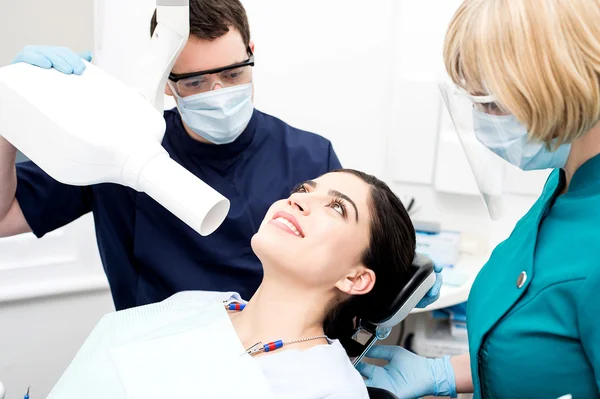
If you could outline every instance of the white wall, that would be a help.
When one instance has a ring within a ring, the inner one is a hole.
[[[388,0],[367,3],[357,0],[344,0],[288,2],[275,0],[243,1],[249,16],[252,34],[256,47],[256,65],[254,69],[256,86],[256,107],[274,115],[294,126],[321,134],[333,141],[335,150],[345,166],[364,170],[371,173],[382,174],[384,167],[385,137],[391,124],[393,89],[391,82],[394,52],[393,17],[394,1]]]
[[[46,44],[70,47],[78,51],[91,50],[93,46],[93,29],[91,24],[93,13],[93,0],[54,0],[50,1],[30,0],[0,0],[0,52],[0,65],[7,65],[25,45]]]
[[[150,39],[150,21],[155,8],[156,0],[88,0],[94,2],[94,31],[96,39],[94,45],[94,64],[104,69],[127,84],[132,85],[135,80],[137,63],[145,51],[145,47]]]

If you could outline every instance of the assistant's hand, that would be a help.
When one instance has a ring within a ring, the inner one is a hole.
[[[424,308],[435,302],[439,298],[442,285],[443,281],[442,271],[444,266],[438,265],[434,265],[434,269],[436,277],[436,280],[433,287],[429,291],[421,300],[416,306],[418,308]]]
[[[46,69],[54,68],[63,73],[68,74],[74,74],[78,75],[82,74],[86,67],[82,59],[90,62],[92,59],[92,54],[88,51],[78,55],[69,49],[64,47],[46,46],[26,46],[16,57],[11,63],[16,63],[23,62]]]
[[[430,359],[417,355],[399,346],[385,346],[375,345],[367,354],[368,358],[380,359],[390,362],[386,366],[380,367],[367,364],[362,362],[356,367],[363,377],[367,378],[365,382],[367,386],[385,389],[395,394],[401,399],[416,399],[428,395],[456,397],[456,384],[454,372],[449,357]]]

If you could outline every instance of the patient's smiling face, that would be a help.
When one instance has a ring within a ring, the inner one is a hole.
[[[287,199],[276,202],[270,208],[257,233],[252,240],[252,248],[265,267],[265,273],[277,273],[293,280],[299,284],[315,287],[331,288],[340,280],[349,274],[364,268],[361,264],[361,256],[369,244],[371,215],[369,207],[370,193],[370,186],[358,177],[344,172],[327,173],[315,180],[302,183]]]

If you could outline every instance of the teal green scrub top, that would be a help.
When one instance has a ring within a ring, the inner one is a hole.
[[[468,330],[475,398],[522,399],[555,399],[570,393],[574,399],[600,399],[600,155],[586,162],[574,175],[567,193],[560,195],[565,185],[564,171],[558,169],[551,174],[541,196],[531,209],[518,223],[509,238],[497,247],[475,281],[468,300],[467,311]]]

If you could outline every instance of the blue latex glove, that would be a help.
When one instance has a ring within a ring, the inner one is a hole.
[[[430,359],[417,355],[399,346],[387,346],[375,345],[367,354],[367,358],[380,359],[390,362],[385,367],[375,366],[362,362],[357,365],[357,369],[366,380],[365,382],[368,387],[375,387],[385,389],[395,394],[401,399],[416,399],[427,395],[456,397],[456,384],[454,372],[449,357]]]
[[[417,304],[416,308],[424,308],[433,303],[439,298],[441,287],[443,282],[442,271],[444,266],[438,265],[434,265],[434,269],[436,276],[436,280],[433,287],[430,290],[421,301]]]
[[[82,59],[90,62],[92,59],[92,54],[88,51],[78,55],[72,51],[65,47],[43,46],[26,46],[16,57],[11,63],[16,63],[23,62],[46,69],[54,68],[63,73],[68,74],[74,74],[78,75],[82,74],[86,67]]]

